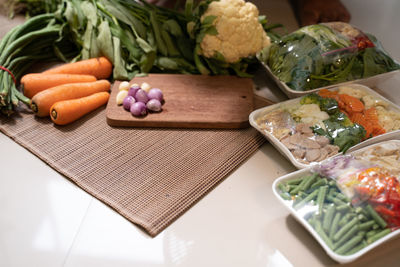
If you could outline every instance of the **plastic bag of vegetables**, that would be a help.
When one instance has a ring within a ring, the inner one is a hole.
[[[290,88],[297,91],[305,91],[343,82],[370,77],[375,75],[400,69],[400,65],[387,54],[378,40],[373,35],[365,33],[354,27],[346,23],[340,22],[327,23],[307,26],[300,29],[283,37],[264,51],[263,58],[273,73],[275,75]]]

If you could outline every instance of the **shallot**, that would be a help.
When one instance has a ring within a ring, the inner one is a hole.
[[[161,106],[162,106],[160,101],[156,99],[151,99],[147,102],[146,106],[148,110],[152,111],[157,112],[161,111]]]
[[[142,88],[138,87],[140,86],[134,85],[130,87],[128,92],[128,96],[129,95],[133,97],[135,97],[136,92],[140,89]]]
[[[134,98],[134,97],[128,95],[128,96],[125,97],[123,101],[123,105],[124,109],[129,110],[130,110],[132,104],[136,102]]]
[[[138,89],[134,97],[137,102],[141,102],[145,104],[147,103],[149,99],[147,95],[146,91],[142,90],[144,89]]]
[[[143,116],[147,114],[147,110],[146,105],[142,102],[136,102],[131,105],[130,112],[135,116]]]
[[[148,93],[148,98],[151,99],[156,99],[160,102],[164,101],[163,100],[163,94],[161,90],[157,88],[152,88]]]

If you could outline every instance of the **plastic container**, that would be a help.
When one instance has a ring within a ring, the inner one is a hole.
[[[400,68],[400,64],[387,53],[378,39],[373,35],[365,32],[350,24],[342,22],[330,22],[306,26],[281,37],[279,41],[272,44],[269,49],[260,53],[259,58],[263,63],[268,73],[289,98],[294,98],[322,88],[329,88],[348,83],[362,83],[367,82],[374,87],[376,80],[385,79],[397,72]]]
[[[272,111],[282,106],[288,106],[299,103],[300,97],[295,99],[291,99],[277,104],[258,109],[252,112],[249,116],[249,121],[252,127],[256,129],[267,138],[269,142],[295,166],[299,169],[306,168],[313,164],[317,162],[313,162],[308,164],[302,162],[295,158],[288,148],[277,138],[271,133],[261,128],[257,123],[257,119]],[[369,145],[394,138],[400,134],[400,129],[395,131],[389,132],[366,140],[350,148],[347,152],[350,152]],[[396,105],[387,99],[383,97],[375,91],[366,86],[358,84],[351,84],[351,87],[362,90],[377,99],[384,101],[388,103],[388,109],[395,111],[400,112],[400,107]],[[338,90],[338,86],[335,87],[330,90]]]
[[[400,74],[400,70],[396,70],[365,78],[331,85],[310,90],[306,91],[297,91],[287,86],[287,84],[283,82],[276,76],[272,72],[267,64],[261,62],[266,71],[267,75],[272,78],[279,88],[286,94],[288,98],[297,98],[308,94],[314,92],[316,92],[324,88],[327,89],[335,88],[341,86],[351,84],[362,84],[370,87],[374,87],[378,86],[381,82],[391,78],[392,77]]]
[[[304,226],[311,234],[323,248],[330,257],[334,260],[340,263],[348,263],[353,261],[369,252],[375,248],[388,241],[396,237],[400,234],[400,229],[395,230],[366,246],[360,250],[352,254],[348,255],[343,255],[339,254],[332,250],[324,240],[317,232],[314,228],[307,220],[305,216],[305,211],[301,212],[293,207],[291,202],[282,198],[280,194],[279,185],[306,175],[312,173],[312,166],[286,175],[281,177],[274,181],[272,188],[274,194],[281,203],[281,204],[287,208],[290,213],[294,216],[296,220]],[[355,155],[359,154],[368,149],[372,149],[377,146],[387,143],[392,143],[400,149],[400,140],[392,140],[383,142],[369,146],[354,152],[351,154]],[[335,234],[341,229],[339,227]],[[320,164],[326,163],[325,161]]]

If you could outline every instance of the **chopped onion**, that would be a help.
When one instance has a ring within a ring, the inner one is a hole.
[[[160,101],[156,99],[151,99],[147,102],[146,106],[148,110],[156,112],[161,111],[161,106],[162,106]]]
[[[131,105],[130,112],[135,116],[143,116],[147,114],[147,110],[146,105],[142,102],[136,102]]]

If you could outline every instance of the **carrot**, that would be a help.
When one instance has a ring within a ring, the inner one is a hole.
[[[58,101],[74,99],[84,97],[96,93],[105,91],[109,91],[110,87],[110,83],[106,80],[97,80],[99,81],[84,83],[77,83],[65,84],[53,87],[45,90],[36,94],[32,99],[31,107],[35,114],[40,117],[44,117],[49,115],[51,106]]]
[[[375,108],[376,107],[372,107],[370,108],[365,110],[364,113],[367,120],[371,122],[378,123],[379,123],[379,120],[377,112]]]
[[[112,70],[112,64],[107,58],[103,57],[93,58],[72,63],[67,63],[57,67],[52,68],[43,72],[47,74],[61,74],[59,73],[68,74],[86,74],[95,76],[98,79],[105,79],[111,76]]]
[[[100,92],[84,97],[75,99],[60,101],[53,104],[50,110],[50,116],[53,122],[58,125],[65,125],[75,121],[83,116],[105,104],[106,104],[109,98],[109,92]]]
[[[340,101],[344,103],[345,107],[344,109],[350,114],[356,112],[362,112],[364,109],[364,105],[358,98],[345,94],[339,94],[339,97]]]
[[[29,98],[31,98],[37,93],[49,88],[59,85],[69,83],[88,82],[92,82],[97,80],[95,76],[91,75],[69,74],[52,74],[34,73],[24,75],[21,79],[21,83],[23,87],[24,95]]]

